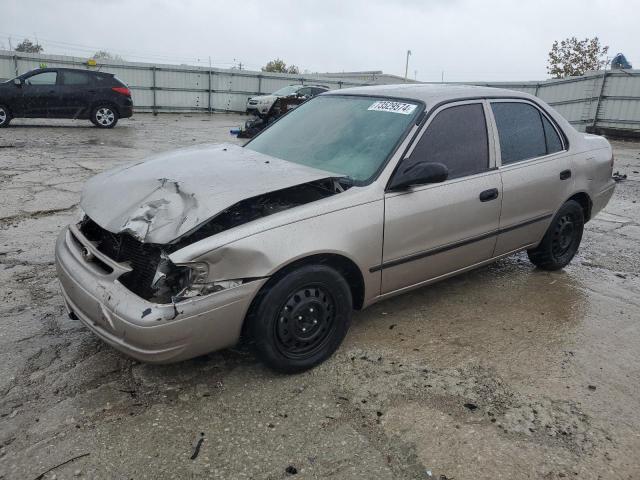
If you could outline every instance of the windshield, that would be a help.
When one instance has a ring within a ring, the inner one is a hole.
[[[371,179],[384,163],[420,111],[418,104],[367,97],[329,95],[316,97],[287,114],[245,146],[249,149],[289,161],[351,177],[355,182],[364,183]]]
[[[294,94],[300,87],[301,86],[294,85],[290,86],[284,87],[274,92],[272,95],[279,96],[286,96]]]

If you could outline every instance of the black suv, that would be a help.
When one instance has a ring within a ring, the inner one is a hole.
[[[112,74],[103,72],[64,68],[45,68],[31,71],[0,84],[0,127],[6,127],[12,118],[65,118],[88,119],[99,128],[111,128],[115,126],[119,118],[129,118],[132,114],[133,104],[129,88]]]

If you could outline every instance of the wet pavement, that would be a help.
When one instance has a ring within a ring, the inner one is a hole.
[[[640,143],[614,142],[617,170],[627,174],[606,210],[588,224],[579,254],[565,271],[550,273],[534,269],[522,254],[447,281],[388,300],[356,314],[351,331],[336,355],[323,365],[302,375],[282,376],[265,369],[245,349],[229,350],[171,366],[151,366],[132,361],[99,341],[80,324],[67,318],[58,289],[53,262],[55,235],[74,218],[82,182],[97,172],[179,146],[232,140],[227,131],[247,119],[239,115],[138,115],[108,131],[94,129],[88,122],[19,120],[0,132],[0,468],[0,479],[106,478],[111,479],[198,478],[475,479],[640,479],[640,210]]]

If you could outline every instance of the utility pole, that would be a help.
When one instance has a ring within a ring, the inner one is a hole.
[[[405,83],[407,82],[408,72],[409,57],[411,54],[411,50],[407,50],[406,59],[405,74],[404,79]]]
[[[416,70],[414,70],[414,80],[418,81],[417,80],[417,75],[418,71]]]
[[[441,83],[444,83],[444,71],[442,71],[441,76]]]

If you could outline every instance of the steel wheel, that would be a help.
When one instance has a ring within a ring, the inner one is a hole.
[[[330,293],[320,286],[308,286],[298,290],[289,297],[279,312],[278,319],[274,324],[277,347],[284,356],[291,358],[297,358],[311,355],[324,344],[332,332],[335,324],[335,303]]]
[[[552,221],[540,244],[536,247],[527,251],[530,260],[538,267],[547,270],[558,270],[569,264],[579,248],[583,232],[584,222],[584,213],[581,205],[573,200],[568,200],[559,210]]]
[[[264,285],[254,300],[247,316],[246,334],[253,340],[253,345],[258,358],[271,368],[284,373],[296,373],[312,368],[330,357],[344,339],[350,324],[353,302],[349,285],[342,274],[328,265],[309,264],[278,273]]]
[[[106,107],[100,107],[95,114],[95,119],[98,124],[103,127],[109,127],[114,123],[115,119],[115,113],[110,108]]]
[[[570,214],[566,214],[559,219],[555,226],[552,238],[552,252],[555,258],[559,258],[566,254],[571,246],[574,239],[575,226],[573,216]]]

